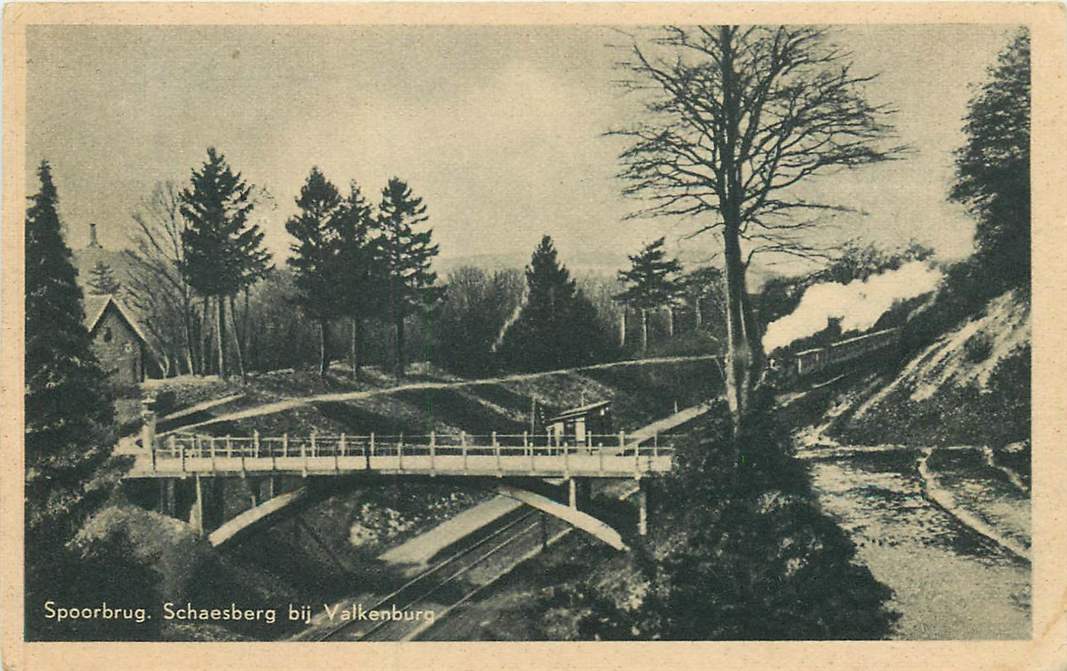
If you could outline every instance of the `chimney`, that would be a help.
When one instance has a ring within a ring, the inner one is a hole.
[[[100,248],[101,246],[97,240],[96,227],[96,223],[90,223],[90,235],[89,248]]]

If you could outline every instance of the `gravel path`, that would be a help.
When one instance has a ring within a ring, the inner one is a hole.
[[[892,606],[902,614],[893,638],[945,640],[962,639],[1027,639],[1031,637],[1030,613],[1030,564],[963,523],[959,516],[951,514],[928,499],[917,467],[924,452],[913,449],[866,450],[857,448],[830,459],[815,459],[810,462],[814,485],[824,509],[840,522],[858,546],[858,557],[876,577],[895,591]]]

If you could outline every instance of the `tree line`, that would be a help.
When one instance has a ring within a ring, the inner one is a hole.
[[[390,179],[373,205],[354,180],[343,193],[318,167],[312,167],[294,202],[295,211],[283,224],[291,239],[290,255],[283,267],[275,267],[263,245],[264,232],[252,219],[256,206],[273,206],[269,193],[250,184],[212,147],[185,186],[159,183],[134,212],[126,276],[120,279],[102,262],[90,272],[90,293],[122,293],[141,316],[163,375],[217,373],[222,375],[315,365],[322,376],[344,348],[352,377],[358,377],[367,361],[390,362],[394,375],[403,377],[412,354],[461,374],[478,375],[504,370],[543,370],[648,353],[650,312],[666,316],[666,338],[673,338],[679,310],[692,320],[692,330],[718,334],[723,308],[722,276],[716,268],[704,268],[685,274],[677,260],[665,258],[663,237],[630,258],[631,267],[614,278],[572,277],[547,235],[538,245],[525,272],[505,270],[489,273],[473,267],[457,268],[441,283],[431,265],[440,248],[433,241],[426,204],[399,177]],[[629,339],[627,314],[639,314],[640,336],[636,349]],[[698,346],[717,348],[718,337],[712,335]],[[295,309],[307,319],[291,319]]]
[[[394,373],[402,377],[406,367],[405,319],[438,300],[442,291],[429,264],[439,249],[432,241],[432,231],[421,226],[427,222],[426,206],[399,177],[389,180],[376,207],[369,204],[354,180],[345,195],[314,166],[295,201],[297,211],[284,224],[292,239],[286,277],[281,277],[263,244],[264,232],[251,218],[256,206],[269,200],[268,193],[249,184],[215,148],[209,148],[206,162],[192,170],[190,182],[181,189],[170,183],[158,184],[133,215],[134,231],[126,254],[131,265],[125,291],[148,325],[164,373],[245,373],[251,364],[273,359],[261,356],[262,334],[279,324],[263,324],[264,319],[289,320],[295,307],[317,325],[319,373],[324,375],[329,365],[328,330],[333,321],[345,319],[351,333],[349,356],[353,376],[360,372],[367,320],[380,320],[393,326]],[[277,312],[279,298],[288,311]]]

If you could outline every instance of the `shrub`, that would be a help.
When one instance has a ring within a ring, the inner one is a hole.
[[[987,359],[992,352],[993,346],[992,338],[987,334],[983,332],[978,332],[971,336],[964,344],[965,355],[968,361],[972,363],[979,363]]]

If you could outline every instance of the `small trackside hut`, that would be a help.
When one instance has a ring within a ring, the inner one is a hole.
[[[571,444],[580,445],[589,443],[594,440],[594,436],[605,436],[613,433],[613,422],[610,399],[569,409],[545,420],[545,424],[548,432],[556,444]]]

